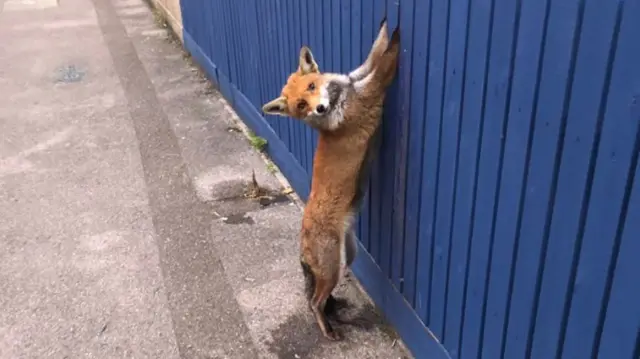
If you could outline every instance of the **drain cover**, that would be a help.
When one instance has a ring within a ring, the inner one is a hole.
[[[58,69],[58,74],[57,82],[70,83],[78,82],[82,80],[84,76],[85,72],[77,69],[75,65],[68,65]]]

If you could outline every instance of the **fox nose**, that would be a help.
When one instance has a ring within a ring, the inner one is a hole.
[[[316,109],[317,113],[321,114],[325,112],[326,111],[326,107],[323,105],[321,104],[316,107]]]

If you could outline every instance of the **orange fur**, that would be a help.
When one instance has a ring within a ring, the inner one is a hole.
[[[288,116],[307,122],[319,131],[318,143],[314,157],[311,192],[304,210],[300,235],[300,259],[307,283],[307,295],[310,307],[324,336],[335,341],[341,337],[327,321],[325,310],[329,300],[336,300],[330,295],[355,255],[355,237],[350,226],[362,196],[365,176],[375,147],[371,142],[379,128],[386,90],[395,76],[399,46],[399,34],[397,29],[390,40],[387,36],[386,21],[383,21],[377,38],[365,63],[349,75],[320,73],[309,49],[303,46],[300,53],[300,64],[298,70],[290,75],[278,98],[264,105],[263,112]],[[324,104],[330,104],[327,112],[319,113],[317,107]]]
[[[297,72],[289,76],[287,83],[283,89],[282,96],[288,99],[287,104],[288,113],[293,117],[300,118],[306,116],[310,109],[315,108],[319,103],[319,89],[324,83],[324,78],[318,73],[311,73],[303,75]],[[306,104],[302,109],[297,107],[301,102]],[[313,90],[308,89],[311,84],[315,87]]]

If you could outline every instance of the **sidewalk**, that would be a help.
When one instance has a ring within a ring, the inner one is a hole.
[[[0,61],[0,296],[0,359],[35,358],[207,358],[408,358],[391,329],[383,325],[372,306],[349,277],[339,288],[338,296],[347,298],[351,307],[342,314],[356,325],[342,326],[346,340],[332,344],[322,337],[303,299],[297,237],[302,209],[290,198],[279,195],[285,188],[241,131],[241,127],[217,91],[213,89],[142,0],[33,0],[0,0]],[[260,199],[251,190],[252,171],[266,196]]]

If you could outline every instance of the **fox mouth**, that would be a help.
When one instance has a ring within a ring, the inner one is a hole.
[[[332,117],[333,112],[334,108],[329,104],[323,113],[319,113],[315,111],[310,112],[308,116],[304,120],[307,124],[314,128],[318,130],[326,130],[331,127]]]

